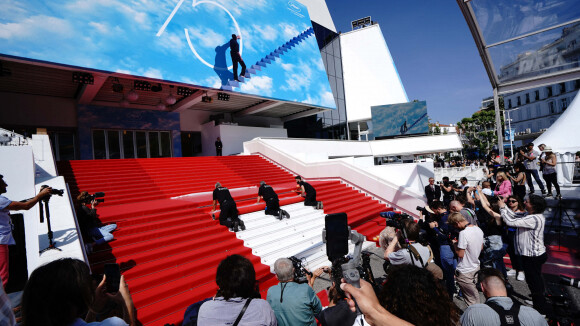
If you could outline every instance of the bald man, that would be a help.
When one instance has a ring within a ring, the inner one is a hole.
[[[466,309],[462,316],[460,321],[462,326],[493,326],[505,324],[528,326],[544,326],[548,325],[544,316],[531,307],[524,306],[508,297],[504,279],[502,275],[497,269],[487,268],[479,271],[478,277],[482,291],[486,299],[486,303],[472,305]]]

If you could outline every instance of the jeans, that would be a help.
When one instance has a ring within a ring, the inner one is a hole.
[[[545,190],[544,185],[539,176],[538,170],[536,169],[526,169],[526,177],[528,185],[530,192],[534,192],[535,191],[531,177],[532,175],[543,193]]]
[[[445,280],[447,291],[451,297],[455,292],[455,281],[454,277],[457,264],[457,260],[454,255],[454,253],[450,246],[451,245],[440,245],[441,266]]]

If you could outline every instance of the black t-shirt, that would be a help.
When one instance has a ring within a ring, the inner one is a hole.
[[[481,201],[475,201],[476,210],[476,214],[478,219],[478,225],[482,230],[484,232],[484,236],[497,235],[503,235],[504,225],[497,225],[495,218],[488,213],[482,206]]]
[[[441,188],[442,194],[443,192],[443,197],[450,198],[450,197],[454,197],[455,193],[454,189],[453,188],[453,183],[449,182],[450,183],[443,184]],[[446,191],[445,188],[445,187],[449,187],[450,185],[452,189],[450,191]]]
[[[259,189],[258,195],[263,197],[264,199],[265,200],[269,200],[273,198],[277,198],[277,195],[271,186],[270,186],[266,184],[265,185],[261,185]]]
[[[344,300],[339,300],[335,306],[322,310],[317,317],[321,325],[325,326],[329,325],[340,326],[352,326],[355,321],[357,316],[356,312],[352,312],[349,307],[348,303]]]
[[[228,189],[228,188],[223,187],[219,187],[213,190],[213,200],[217,200],[218,201],[221,206],[225,200],[232,201],[233,201],[233,199]]]
[[[303,186],[306,193],[307,194],[309,194],[315,192],[315,189],[308,183],[304,181],[300,181],[299,180],[298,185]]]
[[[215,143],[215,147],[218,149],[222,149],[222,145],[223,146],[221,141],[216,141]]]
[[[232,53],[238,53],[239,51],[239,45],[236,39],[231,39],[230,42],[230,49]]]

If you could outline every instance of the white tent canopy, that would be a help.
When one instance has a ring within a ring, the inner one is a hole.
[[[557,154],[558,164],[556,168],[558,175],[558,182],[564,185],[568,185],[572,184],[573,180],[575,165],[575,153],[580,150],[580,129],[579,125],[580,117],[580,97],[577,95],[568,108],[550,127],[550,128],[533,141],[535,145],[545,144],[551,147],[553,151]]]
[[[538,145],[543,143],[551,147],[554,152],[561,153],[569,152],[574,153],[580,150],[580,97],[576,96],[570,105],[550,127],[544,133],[534,140],[534,144]]]

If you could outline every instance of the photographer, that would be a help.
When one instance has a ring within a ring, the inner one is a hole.
[[[16,243],[12,235],[12,225],[10,217],[10,211],[28,210],[38,203],[42,199],[50,195],[53,189],[49,187],[42,188],[36,196],[23,202],[15,202],[2,195],[7,192],[7,184],[4,180],[2,175],[0,175],[0,277],[5,288],[9,277],[9,245],[15,245]]]
[[[445,207],[448,207],[449,203],[455,198],[454,183],[450,183],[448,178],[449,177],[445,176],[442,179],[442,190],[441,188],[443,195],[443,203]]]
[[[434,236],[438,245],[441,267],[449,296],[452,297],[455,292],[455,286],[454,275],[457,263],[457,258],[451,246],[451,239],[455,238],[456,236],[455,232],[449,228],[447,223],[448,217],[448,213],[442,203],[438,202],[435,202],[430,206],[434,213],[433,218],[428,224],[430,229],[431,234]]]
[[[93,250],[94,246],[108,242],[114,239],[112,232],[116,229],[117,225],[113,223],[104,226],[97,217],[96,208],[95,208],[98,204],[97,199],[86,191],[82,191],[77,198],[80,205],[80,209],[77,209],[77,217],[83,238],[86,244],[87,254],[90,254]],[[90,204],[91,208],[87,208],[87,204]]]
[[[459,258],[456,270],[457,282],[462,291],[465,301],[468,306],[479,302],[479,295],[475,285],[475,275],[481,266],[478,258],[483,248],[484,238],[484,234],[480,228],[468,222],[460,213],[454,212],[449,217],[448,224],[456,229],[460,230],[458,240],[452,240],[455,251]]]
[[[269,288],[267,294],[267,300],[274,311],[277,320],[277,324],[281,326],[290,325],[316,325],[315,315],[319,314],[322,309],[321,303],[311,286],[314,282],[314,279],[322,274],[323,270],[320,268],[313,272],[313,276],[308,276],[308,284],[299,284],[294,281],[294,267],[292,261],[287,258],[278,258],[274,265],[274,271],[280,283]]]
[[[344,291],[340,288],[341,280],[343,276],[341,265],[347,263],[349,260],[343,257],[335,259],[330,270],[325,270],[330,273],[332,284],[328,291],[329,305],[326,309],[322,310],[316,317],[322,326],[351,326],[356,324],[357,314],[350,310]]]

